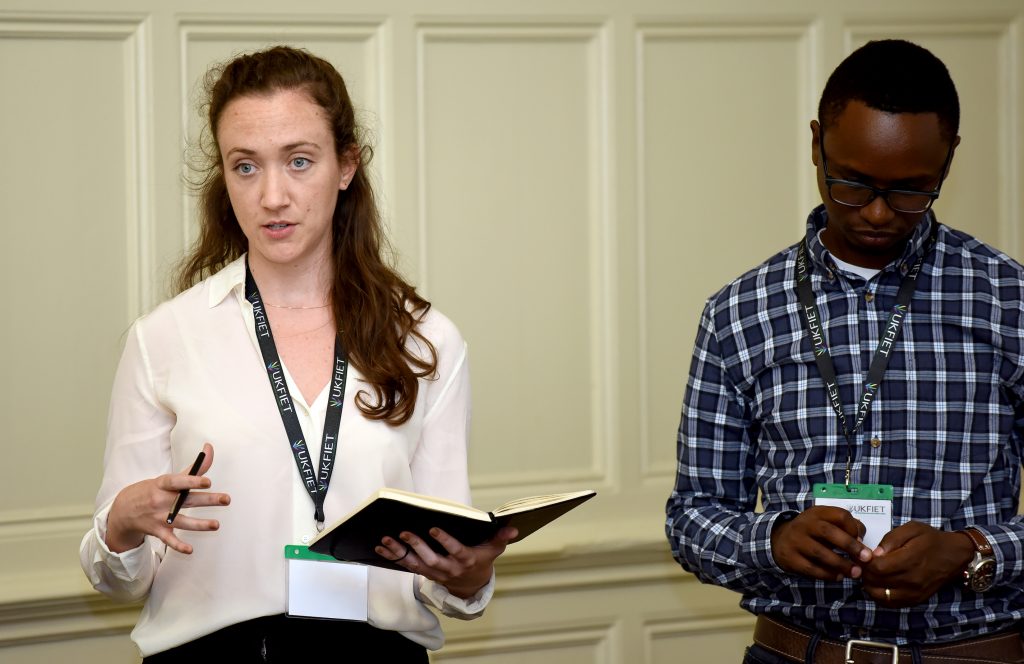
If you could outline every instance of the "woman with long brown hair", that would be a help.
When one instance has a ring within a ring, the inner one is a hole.
[[[202,661],[230,648],[232,661],[286,661],[322,655],[344,663],[354,642],[390,661],[426,661],[426,651],[444,643],[437,618],[427,607],[460,618],[479,616],[493,591],[493,562],[516,532],[505,528],[491,541],[469,548],[437,528],[431,534],[450,554],[441,557],[411,532],[381,541],[377,553],[411,573],[338,563],[299,566],[283,554],[285,546],[309,542],[328,519],[338,518],[384,485],[469,502],[466,456],[470,392],[465,344],[455,327],[383,261],[381,224],[365,168],[371,153],[361,139],[343,79],[330,64],[301,50],[279,46],[234,59],[207,75],[210,163],[201,186],[199,239],[179,271],[180,294],[134,323],[113,387],[105,466],[94,525],[82,541],[81,562],[94,587],[118,599],[147,600],[133,636],[147,662]],[[168,518],[176,496],[190,489],[182,514]],[[194,474],[187,472],[198,450],[205,453]],[[177,537],[180,530],[192,531],[185,542]]]

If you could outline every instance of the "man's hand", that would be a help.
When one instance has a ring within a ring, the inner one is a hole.
[[[974,554],[974,544],[965,533],[940,531],[924,523],[911,521],[887,533],[874,551],[872,560],[864,566],[863,583],[864,592],[882,606],[897,608],[912,606],[927,600],[943,586],[958,578]]]
[[[846,577],[857,579],[862,574],[862,566],[872,560],[872,552],[858,540],[865,534],[865,526],[844,509],[830,506],[814,506],[801,513],[791,521],[776,524],[772,529],[771,544],[773,557],[781,568],[788,572],[806,577],[828,581],[839,581]]]

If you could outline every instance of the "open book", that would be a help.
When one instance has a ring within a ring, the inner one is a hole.
[[[309,545],[310,550],[343,560],[392,569],[405,570],[380,556],[373,550],[386,535],[398,540],[399,533],[406,531],[413,532],[440,554],[447,555],[446,551],[428,532],[433,527],[440,528],[467,546],[476,545],[493,537],[501,527],[508,525],[519,529],[515,541],[519,541],[597,494],[592,490],[527,497],[508,502],[489,513],[457,502],[395,489],[383,488],[373,494],[350,514],[327,528]]]

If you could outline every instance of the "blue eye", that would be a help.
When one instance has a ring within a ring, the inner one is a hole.
[[[253,164],[247,163],[241,163],[236,166],[235,169],[239,174],[244,175],[248,175],[254,173],[254,168]]]
[[[294,168],[302,170],[308,168],[311,163],[310,160],[304,157],[297,157],[292,160],[292,165]]]

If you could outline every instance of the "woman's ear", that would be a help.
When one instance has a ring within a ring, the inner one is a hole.
[[[346,190],[354,177],[357,170],[360,165],[360,152],[358,148],[354,146],[345,151],[347,152],[340,157],[341,175],[339,182],[339,190]]]

